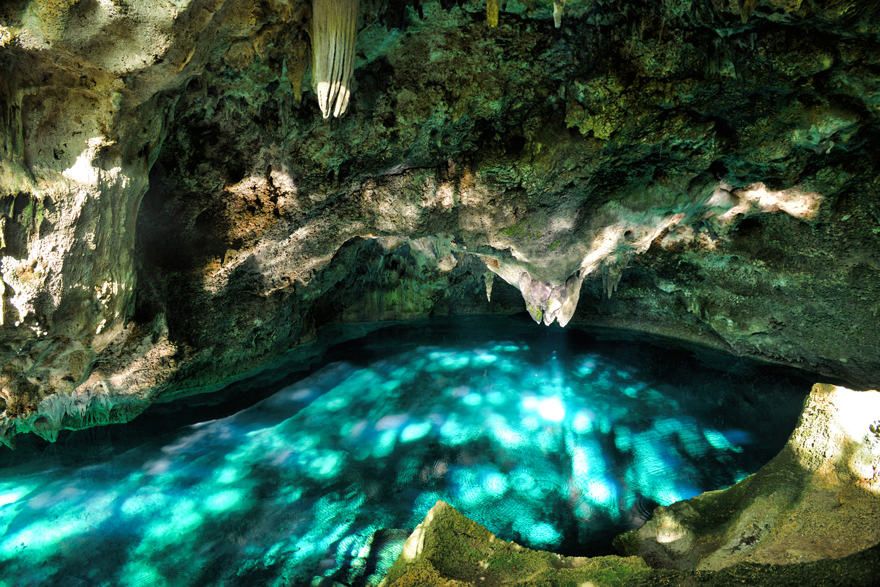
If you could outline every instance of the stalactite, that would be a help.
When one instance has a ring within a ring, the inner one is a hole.
[[[623,270],[623,266],[618,263],[611,262],[602,264],[602,274],[603,288],[608,300],[610,300],[616,291],[622,278]]]
[[[486,13],[487,22],[490,27],[495,28],[499,25],[500,0],[487,0]]]
[[[303,38],[299,38],[292,42],[286,62],[287,77],[296,103],[300,104],[302,100],[302,82],[307,66],[309,54],[309,48],[308,41]]]
[[[312,33],[313,83],[324,118],[338,117],[345,113],[349,102],[354,66],[358,9],[359,0],[312,0]]]
[[[553,0],[553,10],[554,24],[557,29],[561,28],[564,9],[565,4],[566,0]]]

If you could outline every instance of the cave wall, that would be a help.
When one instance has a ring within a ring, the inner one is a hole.
[[[880,8],[876,2],[690,1],[569,1],[557,30],[551,2],[503,2],[497,29],[487,26],[483,1],[361,1],[353,96],[346,116],[324,121],[310,86],[308,2],[194,0],[175,3],[18,0],[0,10],[0,96],[3,320],[0,329],[4,438],[32,430],[52,439],[56,430],[129,419],[151,401],[214,388],[312,336],[321,325],[336,321],[400,319],[440,314],[529,311],[537,322],[610,325],[667,334],[810,369],[861,386],[878,385],[880,292],[880,131]]]

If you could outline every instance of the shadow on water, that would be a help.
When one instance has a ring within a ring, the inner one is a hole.
[[[653,507],[731,484],[759,468],[782,448],[812,381],[800,373],[708,351],[614,333],[540,328],[523,320],[504,318],[460,318],[391,326],[328,348],[308,365],[289,363],[230,388],[222,405],[159,406],[125,427],[65,435],[60,446],[33,445],[3,456],[0,483],[0,571],[34,584],[75,578],[84,583],[252,584],[281,580],[299,584],[320,576],[348,583],[375,583],[398,554],[405,537],[437,499],[444,499],[503,538],[568,554],[608,554],[612,536],[643,523]]]

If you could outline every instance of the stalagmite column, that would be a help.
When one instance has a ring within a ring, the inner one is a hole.
[[[312,33],[313,83],[324,118],[338,117],[345,113],[349,102],[354,66],[358,10],[359,0],[312,0]]]

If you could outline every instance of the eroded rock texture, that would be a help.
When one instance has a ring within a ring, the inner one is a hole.
[[[324,121],[312,90],[309,47],[310,2],[205,0],[153,3],[118,0],[15,0],[0,7],[0,203],[2,218],[2,439],[31,429],[51,439],[60,429],[128,419],[153,400],[210,389],[309,338],[326,322],[522,310],[544,323],[597,323],[654,331],[805,367],[867,386],[880,378],[879,174],[880,10],[876,2],[572,0],[563,3],[510,1],[499,5],[498,27],[487,26],[484,1],[361,2],[353,91],[345,117]]]

